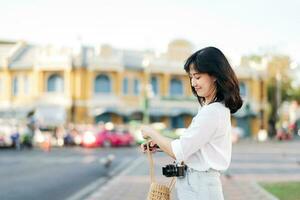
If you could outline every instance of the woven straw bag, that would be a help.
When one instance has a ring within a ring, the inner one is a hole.
[[[173,187],[175,183],[175,178],[174,176],[168,185],[158,183],[155,181],[154,170],[154,164],[152,154],[149,150],[149,142],[147,145],[147,154],[150,166],[150,179],[151,183],[147,198],[147,200],[170,200],[170,195]]]

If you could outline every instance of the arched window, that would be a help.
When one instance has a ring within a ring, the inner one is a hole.
[[[112,121],[112,114],[110,113],[103,113],[103,114],[96,116],[95,119],[96,124],[100,122],[105,122],[103,123],[110,122]]]
[[[170,96],[183,96],[183,85],[181,80],[174,78],[172,79],[171,80],[170,86],[170,90],[169,92]]]
[[[24,94],[27,95],[29,94],[30,88],[28,76],[24,76],[23,82],[24,80],[24,86],[23,84],[24,88]]]
[[[138,95],[140,92],[140,80],[136,79],[134,79],[134,95]]]
[[[3,85],[4,81],[2,81],[2,77],[0,77],[0,97],[3,93],[3,90],[4,86]]]
[[[111,93],[111,83],[110,78],[106,75],[105,75],[102,74],[97,76],[94,82],[94,91],[96,94],[101,93],[102,93],[106,94]]]
[[[179,115],[179,116],[172,117],[171,120],[171,128],[184,128],[184,119],[183,115]]]
[[[128,95],[128,78],[124,78],[123,81],[123,86],[122,84],[123,89],[123,93],[124,95]]]
[[[247,90],[246,85],[244,82],[240,82],[239,85],[240,90],[240,94],[242,98],[246,98],[247,94]]]
[[[13,96],[17,96],[19,92],[19,81],[18,77],[14,77],[13,80],[12,90]]]
[[[153,77],[152,75],[151,80],[152,91],[155,96],[157,96],[159,92],[159,85],[158,78],[154,76]]]
[[[50,76],[47,81],[47,91],[50,92],[63,92],[64,90],[64,82],[63,78],[59,75],[58,74],[54,74]]]

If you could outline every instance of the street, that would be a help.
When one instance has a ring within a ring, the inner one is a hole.
[[[27,199],[34,200],[58,200],[65,199],[71,196],[75,193],[96,180],[107,175],[109,171],[115,170],[119,167],[135,158],[138,151],[134,148],[108,148],[86,149],[78,147],[73,148],[53,148],[51,152],[44,152],[37,148],[30,150],[17,151],[13,149],[0,149],[0,199],[11,200]],[[113,161],[111,166],[107,169],[100,161],[100,159],[107,158],[108,155],[114,155],[115,159]]]
[[[237,179],[244,180],[254,179],[257,181],[267,181],[280,180],[284,181],[291,180],[299,180],[300,176],[300,159],[299,142],[299,138],[292,141],[286,141],[280,142],[275,140],[262,143],[258,143],[253,141],[242,141],[237,144],[233,145],[233,149],[232,160],[230,167],[227,172],[232,176],[233,176]]]
[[[232,162],[229,169],[221,175],[222,180],[224,196],[226,200],[258,200],[279,200],[266,192],[258,183],[263,182],[300,181],[300,152],[299,150],[300,138],[296,138],[292,141],[281,141],[273,140],[260,143],[249,139],[242,140],[233,146]],[[84,200],[104,199],[117,200],[122,199],[126,200],[145,199],[149,188],[149,168],[146,154],[133,161],[129,168],[100,188]],[[158,182],[167,184],[170,180],[161,175],[161,167],[173,161],[162,153],[157,153],[154,155],[155,167],[155,172]],[[173,200],[177,199],[175,189],[173,191]]]
[[[147,191],[149,180],[148,162],[145,155],[141,154],[138,148],[101,148],[91,149],[77,147],[73,148],[53,148],[51,152],[45,152],[37,148],[30,150],[17,151],[13,149],[0,149],[0,199],[11,200],[27,199],[34,200],[48,200],[64,199],[68,200],[85,199],[108,199],[109,196],[113,199],[120,199],[121,196],[127,199],[143,199]],[[254,195],[252,182],[293,181],[300,181],[300,154],[299,147],[300,139],[287,142],[270,141],[272,142],[259,143],[249,140],[241,141],[233,146],[232,162],[230,167],[224,174],[222,178],[224,186],[224,195],[230,199],[240,199],[246,193],[242,192],[247,190],[249,195]],[[162,153],[155,154],[156,170],[157,177],[163,178],[161,174],[161,167],[172,162],[171,158],[168,158]],[[115,158],[108,170],[100,160],[105,160],[110,155],[114,155]],[[108,175],[115,176],[116,180],[107,178]],[[131,191],[137,189],[141,192],[137,193]],[[135,198],[134,194],[141,195]],[[119,188],[116,194],[116,188]],[[252,199],[258,198],[257,196]]]

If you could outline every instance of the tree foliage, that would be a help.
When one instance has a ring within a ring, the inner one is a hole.
[[[275,124],[278,119],[277,111],[280,106],[281,102],[286,101],[291,101],[296,100],[300,103],[300,88],[292,88],[292,78],[289,73],[291,60],[290,60],[289,56],[283,55],[250,55],[248,56],[244,56],[241,61],[242,64],[253,62],[257,64],[266,65],[267,74],[266,78],[267,84],[267,99],[270,105],[269,121],[271,126],[275,128]],[[278,94],[279,96],[280,99],[278,99]]]

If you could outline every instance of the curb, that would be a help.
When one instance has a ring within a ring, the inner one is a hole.
[[[96,198],[99,199],[107,188],[111,187],[111,183],[118,181],[119,178],[127,173],[131,171],[136,167],[141,164],[144,160],[144,158],[143,157],[139,157],[139,158],[133,161],[132,163],[128,164],[129,163],[128,162],[123,165],[122,166],[124,169],[124,165],[128,165],[129,166],[118,174],[118,175],[111,177],[111,179],[109,179],[110,177],[107,178],[107,180],[103,186],[104,187],[99,188],[95,188],[99,190],[95,190],[89,195],[84,198],[86,200],[92,199]]]
[[[268,199],[269,200],[279,200],[279,199],[267,191],[261,186],[256,182],[252,182],[251,185],[261,193],[267,197]]]
[[[95,192],[97,189],[106,183],[110,181],[110,178],[114,175],[119,176],[118,174],[122,173],[122,169],[131,162],[132,159],[129,159],[123,162],[112,170],[112,171],[109,172],[107,176],[101,177],[88,185],[71,196],[65,199],[66,200],[80,200],[85,199]]]

